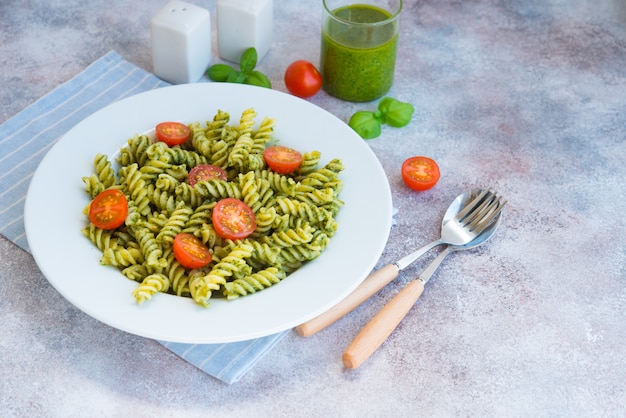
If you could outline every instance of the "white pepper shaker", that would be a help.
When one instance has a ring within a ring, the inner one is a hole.
[[[197,82],[203,75],[211,62],[211,33],[210,14],[208,10],[179,0],[172,0],[163,7],[151,20],[151,33],[153,66],[155,75],[164,80],[174,84]]]
[[[251,47],[256,49],[259,62],[268,51],[272,45],[273,23],[273,0],[217,0],[217,33],[218,53],[221,58],[238,64],[242,55],[245,50]]]

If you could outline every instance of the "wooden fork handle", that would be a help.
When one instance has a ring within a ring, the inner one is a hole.
[[[296,331],[302,336],[306,337],[312,335],[328,326],[349,313],[390,282],[399,275],[399,268],[394,264],[390,264],[370,274],[355,290],[339,303],[327,311],[316,317],[296,327]]]
[[[342,358],[345,367],[351,369],[359,367],[386,339],[393,331],[405,316],[421,295],[424,289],[424,283],[420,280],[413,280],[386,304],[360,332],[345,351]]]

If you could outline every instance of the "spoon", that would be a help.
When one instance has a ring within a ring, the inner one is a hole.
[[[345,367],[351,369],[359,367],[386,339],[395,329],[411,308],[417,301],[423,292],[425,285],[440,265],[445,257],[452,252],[472,249],[482,244],[492,236],[501,221],[501,213],[498,213],[496,219],[477,237],[469,243],[464,245],[448,246],[427,266],[419,276],[408,284],[385,305],[360,332],[345,351],[342,358]]]
[[[496,213],[490,210],[495,209],[498,213],[504,205],[499,202],[495,193],[485,189],[472,189],[458,196],[450,205],[443,217],[441,229],[441,238],[426,245],[414,252],[393,263],[385,266],[367,276],[361,284],[348,296],[332,308],[316,317],[296,327],[297,332],[302,336],[309,336],[323,329],[349,313],[390,282],[405,268],[435,246],[442,244],[457,245],[467,244],[477,237],[483,229],[489,225]],[[480,222],[484,216],[488,222]]]

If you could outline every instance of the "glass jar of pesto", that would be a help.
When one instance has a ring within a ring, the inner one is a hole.
[[[322,73],[324,90],[331,95],[345,100],[357,102],[371,101],[383,96],[391,87],[393,83],[398,35],[399,18],[402,8],[402,0],[362,0],[358,3],[353,0],[323,0],[324,9],[322,27],[321,58],[320,68]]]

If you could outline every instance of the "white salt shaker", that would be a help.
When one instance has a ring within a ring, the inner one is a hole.
[[[238,64],[242,55],[245,50],[251,47],[256,49],[259,62],[268,51],[272,45],[273,22],[273,0],[217,0],[217,33],[218,53],[221,58]]]
[[[211,28],[209,11],[198,6],[177,0],[173,0],[166,4],[151,20],[151,33],[153,66],[155,75],[164,80],[174,84],[197,82],[203,75],[211,62]]]

